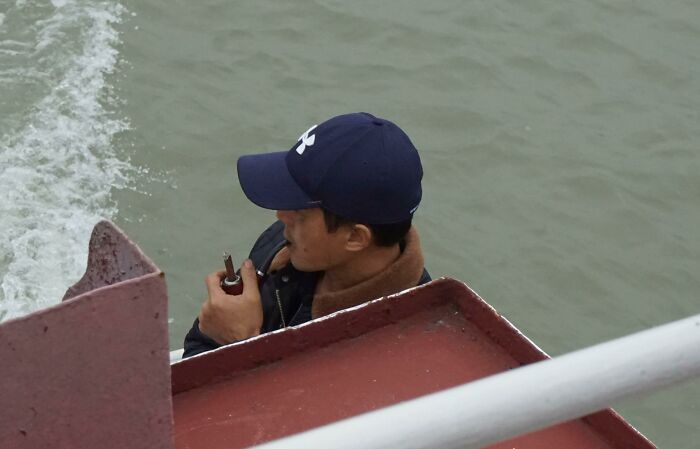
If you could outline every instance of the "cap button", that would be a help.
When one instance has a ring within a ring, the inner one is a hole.
[[[385,124],[383,122],[376,118],[372,120],[373,125],[382,126]]]

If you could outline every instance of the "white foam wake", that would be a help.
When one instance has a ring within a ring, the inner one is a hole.
[[[24,108],[17,108],[20,117],[12,122],[0,123],[0,234],[0,320],[17,317],[59,301],[66,288],[80,277],[84,271],[88,238],[93,225],[102,217],[111,217],[117,210],[110,197],[112,187],[123,187],[131,170],[128,163],[118,158],[111,144],[114,135],[127,128],[126,120],[115,118],[110,102],[105,77],[116,68],[119,37],[114,25],[122,18],[125,8],[110,2],[55,0],[52,4],[32,5],[18,2],[4,17],[4,26],[8,25],[12,13],[16,18],[23,13],[22,8],[33,8],[31,33],[21,34],[23,41],[0,41],[0,49],[6,47],[20,54],[3,56],[18,63],[7,70],[0,83],[14,83],[19,87],[27,89],[28,78],[42,94]]]

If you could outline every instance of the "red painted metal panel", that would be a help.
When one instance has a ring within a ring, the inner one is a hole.
[[[87,264],[86,271],[82,278],[67,290],[64,296],[64,301],[86,292],[153,273],[161,273],[160,269],[145,255],[137,245],[133,242],[118,228],[112,223],[105,220],[96,224],[92,232],[89,243]]]
[[[172,412],[167,324],[167,298],[163,273],[111,223],[101,222],[94,230],[90,246],[89,266],[83,279],[69,290],[65,300],[57,306],[0,325],[0,395],[3,405],[0,409],[0,446],[4,448],[137,449],[172,449]]]
[[[442,279],[402,294],[379,300],[294,328],[289,328],[176,363],[172,372],[176,448],[234,449],[257,444],[474,380],[548,357],[463,283],[449,279]],[[553,427],[492,446],[496,448],[649,449],[655,447],[616,415],[608,411]]]

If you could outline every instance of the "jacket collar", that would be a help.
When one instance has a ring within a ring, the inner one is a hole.
[[[371,278],[344,290],[314,296],[311,313],[314,319],[343,309],[361,304],[369,300],[393,294],[418,285],[424,270],[424,260],[419,237],[416,229],[412,226],[407,234],[405,247],[398,259],[384,270]]]

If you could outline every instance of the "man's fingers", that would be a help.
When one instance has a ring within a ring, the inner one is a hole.
[[[207,334],[208,321],[210,312],[210,303],[207,299],[202,306],[199,313],[198,317],[199,323],[199,329],[202,333]]]
[[[243,264],[240,271],[241,275],[244,285],[243,284],[244,291],[258,291],[257,277],[255,269],[250,259],[246,259]]]
[[[214,292],[221,290],[221,281],[225,275],[226,272],[223,270],[211,273],[205,278],[205,282],[207,289],[209,293],[210,298]]]
[[[223,290],[220,286],[220,281],[225,275],[224,271],[214,272],[207,276],[205,282],[209,291],[209,296],[200,309],[199,318],[199,331],[208,336],[218,343],[223,344],[252,337],[259,334],[262,323],[263,315],[255,270],[250,260],[246,260],[241,268],[241,275],[244,281],[245,289],[244,293],[233,300]]]

